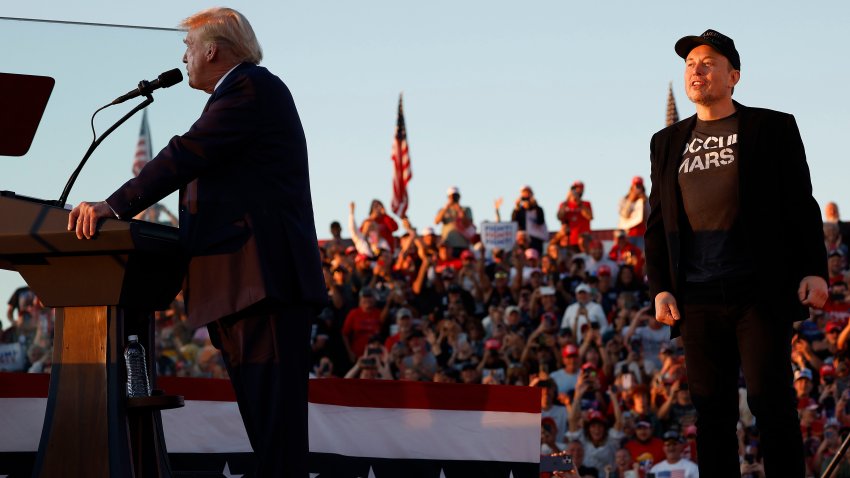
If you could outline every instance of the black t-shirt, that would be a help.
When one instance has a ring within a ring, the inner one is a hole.
[[[739,169],[738,120],[737,113],[725,118],[712,121],[697,120],[695,128],[686,145],[678,171],[678,181],[681,189],[684,206],[693,234],[683,254],[686,282],[701,282],[742,276],[751,273],[753,268],[746,250],[746,242],[739,223]]]

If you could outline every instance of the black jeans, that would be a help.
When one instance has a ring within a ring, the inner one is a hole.
[[[707,283],[687,283],[679,302],[684,316],[680,327],[683,340],[690,394],[699,415],[697,443],[700,475],[707,477],[739,477],[740,471],[737,451],[738,389],[739,368],[743,370],[747,388],[748,403],[760,432],[766,475],[770,477],[802,478],[805,473],[802,439],[796,405],[790,357],[791,322],[786,316],[793,311],[784,311],[768,303],[759,303],[752,280],[729,280]]]
[[[308,474],[308,421],[307,414],[310,329],[315,313],[313,306],[299,305],[254,307],[238,314],[208,324],[211,341],[221,352],[236,396],[239,409],[256,460],[256,469],[245,475],[253,477],[289,477],[306,478]]]

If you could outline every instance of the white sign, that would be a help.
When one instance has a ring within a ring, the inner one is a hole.
[[[25,363],[24,347],[19,343],[9,343],[5,344],[0,344],[0,370],[5,371],[23,371]]]
[[[514,246],[518,225],[514,222],[484,222],[481,223],[480,232],[482,243],[489,249],[496,248],[500,248],[504,250],[510,250]]]

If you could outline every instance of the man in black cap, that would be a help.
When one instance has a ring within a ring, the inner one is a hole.
[[[748,388],[748,401],[763,433],[763,449],[767,476],[804,476],[802,441],[795,407],[790,362],[792,322],[806,317],[806,306],[820,307],[826,299],[826,259],[819,208],[812,196],[810,178],[802,141],[792,115],[764,109],[746,107],[732,100],[733,91],[740,78],[741,59],[732,39],[712,29],[699,36],[684,37],[675,44],[675,52],[685,60],[685,88],[698,113],[655,134],[651,143],[652,188],[646,238],[646,256],[651,295],[655,298],[656,320],[672,326],[672,334],[683,336],[691,397],[699,413],[698,454],[702,476],[723,477],[740,475],[735,431],[738,414],[737,377],[742,367]],[[757,241],[764,231],[775,229],[779,223],[788,234],[785,241]],[[794,244],[794,252],[788,255],[785,244]]]

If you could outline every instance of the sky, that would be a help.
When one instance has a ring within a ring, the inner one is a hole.
[[[227,5],[241,11],[253,25],[264,51],[263,65],[283,79],[293,93],[307,136],[314,210],[319,237],[328,237],[328,223],[339,219],[347,236],[348,202],[356,202],[358,221],[364,217],[372,198],[391,203],[391,151],[399,93],[403,93],[413,178],[409,186],[411,223],[420,228],[431,224],[449,186],[459,186],[462,203],[472,208],[475,221],[494,220],[494,199],[505,198],[500,214],[507,218],[523,184],[532,186],[551,230],[558,226],[555,211],[575,179],[586,183],[585,196],[593,205],[595,229],[613,228],[617,222],[617,205],[635,174],[649,180],[649,137],[664,125],[668,86],[671,82],[681,118],[695,112],[683,90],[683,62],[672,50],[677,39],[713,28],[733,38],[742,57],[741,79],[734,96],[740,103],[794,113],[805,144],[817,201],[836,201],[847,216],[850,206],[845,185],[850,176],[842,141],[850,132],[850,101],[845,91],[850,65],[846,60],[846,27],[850,22],[850,5],[846,2],[749,1],[704,3],[611,1],[575,2],[548,0],[525,2],[479,1],[312,1],[234,1]],[[31,150],[22,157],[0,157],[0,189],[43,198],[56,198],[91,140],[90,116],[97,108],[163,71],[182,67],[183,33],[49,24],[0,20],[0,71],[50,76],[57,82]],[[144,2],[27,0],[1,3],[0,16],[168,27],[210,4],[193,0]],[[139,114],[111,135],[92,156],[68,201],[102,200],[129,177],[141,118]],[[171,137],[185,132],[199,114],[208,96],[184,83],[154,93],[155,103],[148,108],[155,152]],[[101,112],[94,123],[99,134],[136,103],[131,101]],[[0,271],[0,294],[9,294],[24,282],[14,272]],[[175,194],[164,201],[174,210]]]

